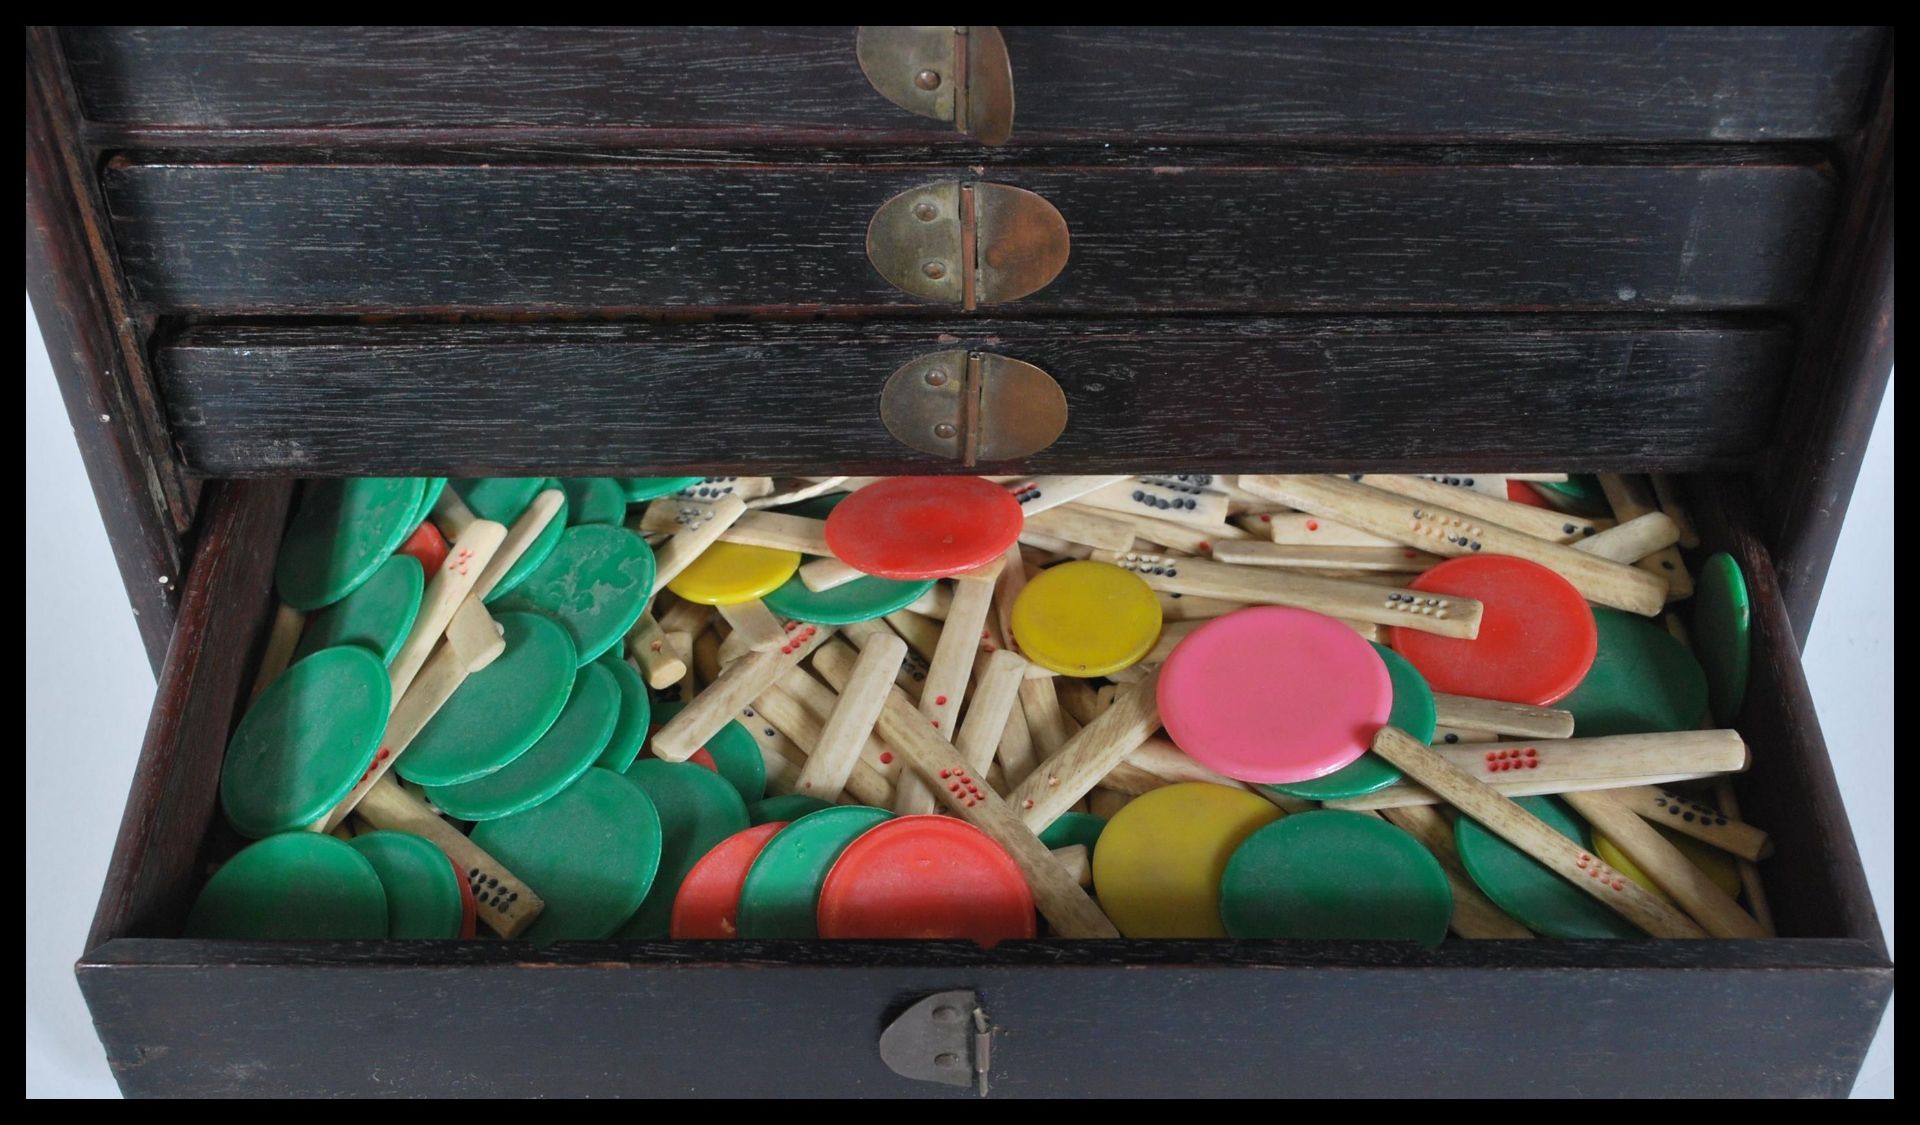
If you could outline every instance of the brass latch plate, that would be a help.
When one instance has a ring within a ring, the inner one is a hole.
[[[995,26],[861,26],[858,31],[856,47],[858,62],[871,85],[891,102],[918,115],[955,124],[957,131],[991,147],[1007,142],[1013,125],[1014,103],[1010,58],[1003,38]]]
[[[933,301],[959,305],[964,310],[1020,299],[1049,285],[1064,268],[1070,252],[1070,234],[1064,217],[1042,196],[1010,185],[976,182],[947,181],[915,187],[888,200],[873,215],[866,238],[869,261],[886,280],[904,292]]]
[[[965,466],[1024,458],[1051,445],[1065,429],[1069,409],[1063,390],[1047,372],[1030,363],[987,352],[955,348],[922,356],[897,369],[884,386],[879,407],[884,424],[899,441],[920,451],[956,460]]]

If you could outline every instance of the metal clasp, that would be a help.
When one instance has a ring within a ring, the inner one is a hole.
[[[974,1086],[981,1098],[988,1095],[992,1028],[975,992],[957,989],[925,997],[895,1019],[882,1034],[879,1045],[881,1059],[893,1072],[909,1079],[958,1086]]]
[[[883,388],[879,407],[883,422],[898,440],[920,451],[958,460],[964,466],[1021,459],[1050,446],[1065,429],[1069,408],[1062,388],[1047,372],[1030,363],[983,351],[955,349],[922,355],[894,372]]]
[[[867,233],[867,251],[870,262],[889,283],[912,295],[973,310],[982,305],[1013,301],[1050,285],[1067,264],[1072,239],[1063,215],[1041,195],[1008,185],[978,182],[944,181],[911,189],[890,199],[875,212]]]
[[[858,29],[856,51],[859,64],[871,85],[889,101],[917,115],[954,123],[958,131],[987,146],[998,146],[1010,139],[1015,105],[1010,60],[1003,37],[995,26],[863,26]]]

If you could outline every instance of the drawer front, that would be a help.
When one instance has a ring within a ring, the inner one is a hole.
[[[1064,388],[1069,410],[1065,433],[1051,446],[1004,471],[1138,471],[1143,465],[1211,471],[1373,468],[1677,470],[1744,465],[1766,443],[1792,348],[1787,328],[1713,319],[1533,317],[1510,320],[1138,320],[1122,324],[995,320],[906,324],[705,324],[562,328],[202,328],[161,347],[157,365],[175,439],[190,471],[210,475],[413,473],[464,475],[550,471],[563,474],[929,472],[957,467],[899,443],[881,422],[880,390],[891,373],[917,356],[968,344],[1042,367]]]
[[[1874,28],[1538,28],[1008,27],[1019,139],[1116,141],[1241,138],[1768,140],[1834,137],[1855,129],[1886,33]],[[855,59],[853,27],[487,28],[88,28],[66,28],[63,39],[86,116],[130,132],[499,127],[624,131],[646,138],[675,133],[777,143],[798,138],[846,143],[955,139],[952,129],[894,107],[868,85]]]
[[[1788,307],[1805,299],[1832,217],[1836,190],[1828,168],[1745,153],[1687,165],[1420,162],[1420,153],[1380,163],[1184,164],[1180,154],[1154,154],[1161,167],[990,167],[980,178],[1036,192],[1059,210],[1072,234],[1066,269],[1046,288],[1000,308],[1023,313],[1278,312],[1299,310],[1732,309]],[[304,313],[495,311],[542,314],[662,309],[754,313],[932,312],[943,307],[899,291],[868,263],[868,224],[882,204],[907,189],[972,176],[965,166],[875,167],[806,163],[779,166],[543,167],[118,164],[104,178],[121,260],[136,298],[162,311]]]

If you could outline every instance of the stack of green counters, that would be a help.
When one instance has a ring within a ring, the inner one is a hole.
[[[1433,692],[1419,671],[1404,657],[1386,646],[1373,642],[1373,648],[1385,664],[1389,673],[1393,696],[1389,722],[1424,744],[1431,742],[1437,725],[1436,703]],[[1300,782],[1267,786],[1276,792],[1304,800],[1322,801],[1361,796],[1397,783],[1403,778],[1400,771],[1370,751],[1342,768],[1322,777]]]
[[[620,696],[620,704],[614,729],[594,765],[622,773],[632,764],[642,747],[652,721],[652,706],[650,694],[640,676],[616,648],[602,655],[596,662],[612,675]]]
[[[791,822],[816,812],[836,807],[832,803],[811,795],[791,793],[767,797],[751,803],[747,807],[750,824],[755,826],[775,822]]]
[[[421,604],[425,585],[425,573],[417,561],[407,556],[391,555],[362,584],[341,599],[308,616],[292,658],[295,662],[324,648],[345,644],[357,645],[376,654],[384,662],[390,664],[412,628]]]
[[[596,662],[579,667],[562,711],[532,746],[499,769],[480,777],[460,783],[427,787],[426,796],[435,806],[457,819],[472,821],[492,820],[522,812],[551,799],[594,765],[613,734],[621,708],[620,688],[613,672]]]
[[[389,559],[419,523],[415,518],[425,491],[423,478],[351,478],[314,482],[309,486],[281,544],[275,575],[276,590],[288,607],[308,612],[332,604],[355,590]]]
[[[506,649],[490,666],[468,677],[420,732],[393,768],[405,779],[425,786],[452,786],[482,778],[508,765],[534,745],[559,716],[571,693],[577,666],[574,646],[565,629],[547,617],[532,613],[502,613],[495,619],[503,631]]]

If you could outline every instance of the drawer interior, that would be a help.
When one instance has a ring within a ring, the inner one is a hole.
[[[1801,1004],[1831,1024],[1818,1051],[1804,1026],[1760,1032],[1755,1051],[1793,1051],[1796,1064],[1772,1074],[1783,1090],[1820,1082],[1843,1090],[1879,1010],[1878,973],[1891,973],[1769,561],[1747,524],[1747,499],[1732,478],[1697,476],[1685,481],[1706,550],[1730,549],[1747,572],[1754,602],[1754,674],[1739,727],[1752,749],[1753,769],[1735,778],[1745,817],[1773,834],[1777,851],[1760,865],[1781,937],[1756,941],[1503,942],[1451,940],[1431,951],[1397,943],[1233,941],[1006,942],[989,952],[964,943],[742,941],[714,943],[345,942],[273,943],[184,940],[175,936],[210,863],[239,846],[217,812],[219,761],[272,615],[271,570],[294,488],[288,480],[230,480],[218,484],[162,682],[149,738],[81,975],[111,1051],[129,1051],[132,1033],[176,1036],[188,1055],[123,1081],[132,1089],[250,1088],[244,1078],[209,1079],[209,1069],[246,1040],[233,1029],[204,1025],[213,1005],[238,1004],[289,1027],[359,1020],[337,989],[374,989],[373,1008],[401,1021],[452,1018],[413,1011],[451,988],[497,988],[548,1027],[578,1016],[610,1033],[639,1006],[686,1005],[693,1013],[668,1022],[701,1037],[754,1011],[835,1037],[877,1035],[876,1013],[897,1011],[915,992],[970,983],[993,990],[999,1018],[1043,1024],[1045,1042],[1022,1045],[1064,1068],[1033,1090],[1059,1092],[1087,1080],[1087,1058],[1067,1045],[1059,1006],[1143,1020],[1146,1038],[1122,1050],[1212,1052],[1253,1071],[1257,1039],[1295,1026],[1282,1016],[1243,1010],[1191,1041],[1140,1012],[1140,1006],[1239,1005],[1271,988],[1274,1004],[1345,1003],[1356,1022],[1324,1044],[1393,1027],[1413,1004],[1449,1034],[1507,1037],[1522,1056],[1528,1031],[1510,1021],[1547,989],[1574,1008],[1589,1003],[1635,1014],[1652,1040],[1683,1033],[1666,1005],[1685,1004],[1700,1028],[1748,1020],[1752,1004]],[[502,1070],[472,1089],[530,1089],[557,1079],[509,1049],[517,1028],[490,1009],[461,1016],[462,1032]],[[304,1059],[273,1083],[288,1091],[372,1088],[349,1060]],[[844,1066],[846,1044],[799,1046],[786,1026],[752,1030],[742,1042],[781,1042],[810,1064]],[[1572,1062],[1552,1079],[1518,1068],[1511,1081],[1553,1090],[1606,1081],[1604,1066]],[[702,1056],[663,1049],[650,1075],[684,1076],[693,1088],[716,1089]],[[1431,1075],[1397,1074],[1385,1083],[1432,1091]],[[457,1081],[414,1071],[412,1080],[454,1091]],[[1308,1078],[1290,1067],[1289,1091],[1334,1077]],[[801,1063],[785,1060],[773,1072],[802,1076]]]

